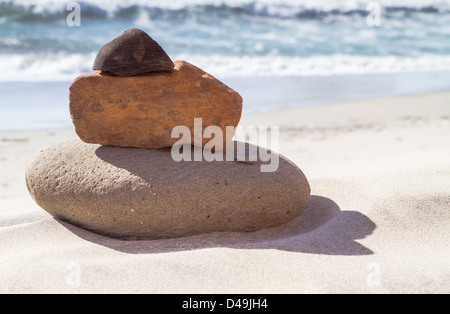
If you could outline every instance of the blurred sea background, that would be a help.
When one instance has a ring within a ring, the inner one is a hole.
[[[450,89],[450,0],[389,0],[373,1],[351,0],[174,0],[154,1],[132,0],[112,1],[100,0],[76,1],[80,6],[81,25],[72,27],[67,24],[71,1],[52,0],[34,1],[24,0],[10,1],[0,0],[0,130],[33,129],[71,127],[68,105],[68,86],[75,77],[92,71],[92,65],[99,48],[129,28],[136,27],[145,31],[162,46],[173,60],[185,60],[201,68],[221,80],[240,93],[244,99],[244,113],[274,110],[298,106],[320,105],[342,100],[377,97],[385,97]],[[374,5],[380,7],[380,26],[370,25],[368,18]]]

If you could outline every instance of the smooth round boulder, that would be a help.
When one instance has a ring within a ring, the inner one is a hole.
[[[85,143],[79,140],[71,140],[41,150],[28,165],[26,172],[27,187],[37,204],[56,218],[104,235],[121,238],[150,239],[177,237],[203,233],[227,231],[251,231],[280,225],[297,216],[307,203],[310,193],[310,187],[305,176],[299,168],[287,159],[279,155],[277,170],[272,172],[261,172],[262,161],[251,162],[207,160],[195,161],[174,161],[170,149],[153,150],[105,146]]]

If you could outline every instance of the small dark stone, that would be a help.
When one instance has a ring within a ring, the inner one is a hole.
[[[100,50],[94,62],[93,70],[102,70],[106,74],[121,76],[132,76],[154,72],[169,71],[173,70],[174,66],[173,62],[157,42],[152,39],[147,33],[139,29],[134,28],[126,31],[122,34],[103,46]]]

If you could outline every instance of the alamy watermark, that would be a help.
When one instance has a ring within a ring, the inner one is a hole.
[[[71,12],[67,15],[66,22],[69,27],[80,26],[81,26],[81,7],[79,3],[75,2],[71,2],[67,4],[66,10]]]
[[[275,126],[250,126],[246,127],[240,126],[236,127],[232,126],[225,126],[225,135],[222,128],[218,126],[207,126],[203,128],[202,118],[195,118],[194,121],[193,135],[189,127],[180,125],[172,129],[171,137],[179,140],[172,146],[171,153],[172,159],[177,162],[184,161],[213,161],[230,162],[235,161],[248,163],[261,162],[260,167],[260,172],[273,172],[277,171],[279,164],[279,156],[276,152],[279,147],[279,127]],[[238,141],[231,141],[234,135]],[[268,149],[259,146],[264,144]],[[224,142],[229,144],[224,148]],[[203,143],[206,138],[206,144]]]
[[[377,26],[381,26],[381,4],[378,2],[371,2],[367,4],[366,10],[370,12],[366,19],[367,25],[372,26],[370,27]]]
[[[381,269],[380,265],[376,262],[371,262],[366,265],[366,270],[370,272],[366,278],[366,282],[368,287],[378,287],[382,286],[381,281]]]
[[[81,284],[81,265],[77,262],[71,262],[67,264],[67,269],[68,275],[67,273],[66,281],[67,285],[74,287],[79,287]]]
[[[77,2],[69,2],[67,5],[66,10],[71,12],[67,15],[66,22],[69,27],[81,26],[81,5]],[[367,25],[372,26],[370,27],[377,26],[381,26],[381,4],[378,2],[369,2],[366,7],[366,10],[370,12],[366,19]]]

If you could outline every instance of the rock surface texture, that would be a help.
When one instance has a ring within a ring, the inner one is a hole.
[[[93,231],[110,236],[128,238],[158,238],[177,237],[209,232],[228,231],[250,231],[280,225],[297,216],[309,199],[310,188],[307,180],[299,168],[280,155],[278,171],[261,174],[259,162],[250,164],[234,161],[187,161],[175,162],[171,157],[170,149],[154,150],[102,146],[84,143],[74,139],[42,150],[29,165],[26,172],[26,182],[31,195],[39,205],[53,216]]]
[[[157,42],[154,41],[150,36],[140,29],[133,28],[128,30],[102,47],[98,53],[94,62],[93,69],[103,71],[107,74],[118,76],[130,76],[139,75],[152,72],[170,71],[174,68],[174,64],[166,53]]]
[[[236,127],[240,121],[242,110],[242,99],[239,94],[221,82],[202,70],[184,61],[176,61],[174,71],[137,76],[125,77],[118,77],[103,75],[99,72],[83,75],[75,79],[70,86],[70,112],[77,134],[84,142],[115,146],[155,149],[172,146],[179,138],[171,138],[172,129],[179,125],[187,126],[191,131],[192,137],[190,142],[194,144],[194,118],[202,118],[203,129],[209,126],[219,126],[222,130],[224,147],[230,142],[234,134],[226,134],[226,126]],[[204,138],[201,145],[205,145],[210,139]]]

